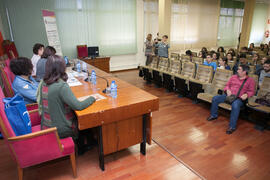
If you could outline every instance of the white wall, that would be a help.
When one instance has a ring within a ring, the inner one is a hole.
[[[136,68],[140,64],[144,64],[145,60],[145,58],[143,50],[144,42],[143,38],[144,30],[143,26],[144,22],[144,5],[143,0],[137,0],[137,53],[135,54],[125,55],[115,56],[111,56],[110,65],[110,71],[114,71],[121,70]]]

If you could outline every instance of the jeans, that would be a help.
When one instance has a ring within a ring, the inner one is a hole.
[[[237,99],[231,104],[232,108],[230,116],[230,120],[229,127],[233,129],[236,129],[236,127],[240,111],[241,108],[244,104],[242,100],[241,99]],[[212,101],[211,110],[211,116],[215,118],[218,117],[218,106],[219,104],[224,102],[226,98],[226,95],[224,94],[222,95],[218,95],[213,97]]]

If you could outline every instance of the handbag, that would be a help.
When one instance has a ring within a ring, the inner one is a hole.
[[[247,80],[247,77],[243,82],[239,89],[237,93],[237,95],[233,95],[233,94],[229,96],[226,96],[225,103],[230,104],[232,104],[238,97],[244,85]]]
[[[11,98],[4,98],[3,101],[5,104],[5,112],[11,126],[16,136],[18,136],[30,133],[32,132],[31,125],[31,123],[28,111],[27,111],[25,103],[23,97],[18,94]]]
[[[258,98],[254,101],[257,103],[265,106],[269,106],[270,108],[270,92],[267,92],[265,95],[260,98]]]

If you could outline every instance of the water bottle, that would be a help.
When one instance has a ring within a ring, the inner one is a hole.
[[[111,86],[111,97],[113,98],[117,98],[117,86],[115,82],[116,81],[112,81]]]
[[[66,65],[70,62],[68,62],[68,57],[66,56],[64,56],[65,63]]]
[[[77,72],[79,72],[80,74],[81,70],[81,66],[80,62],[77,62],[76,69],[77,67]]]
[[[83,62],[82,66],[82,70],[85,72],[87,72],[87,66],[85,62]]]
[[[92,84],[96,85],[96,75],[95,70],[92,70],[91,75],[91,79],[90,80]]]

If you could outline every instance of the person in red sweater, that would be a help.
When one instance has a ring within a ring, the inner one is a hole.
[[[246,78],[246,81],[236,100],[231,104],[232,108],[230,116],[230,121],[229,126],[226,132],[228,134],[232,134],[236,129],[236,127],[241,107],[244,105],[248,98],[254,95],[255,93],[255,82],[252,78],[248,76],[249,67],[246,65],[240,65],[237,71],[237,75],[233,75],[229,80],[226,85],[224,89],[225,94],[221,95],[214,96],[212,100],[211,111],[211,115],[206,120],[211,121],[218,118],[218,105],[225,102],[227,96],[233,95],[237,95],[238,92],[242,84],[245,80]]]

